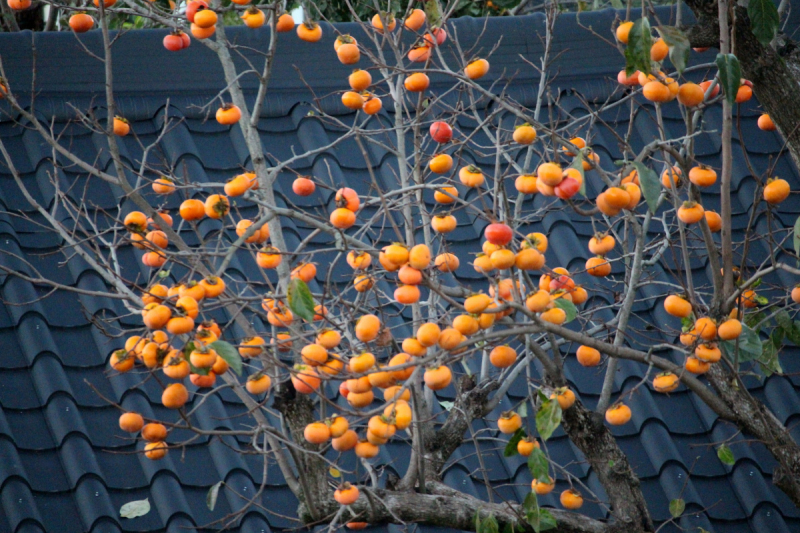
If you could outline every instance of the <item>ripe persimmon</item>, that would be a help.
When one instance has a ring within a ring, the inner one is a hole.
[[[338,487],[334,493],[334,499],[342,505],[352,505],[358,498],[360,493],[358,488],[345,481]]]
[[[766,185],[763,190],[763,197],[766,202],[772,205],[776,205],[784,201],[789,195],[791,191],[787,181],[779,178],[773,178],[768,180]]]
[[[465,74],[469,79],[476,80],[481,78],[485,76],[488,72],[490,67],[489,62],[485,59],[476,59],[468,64],[465,68]]]
[[[605,418],[608,423],[612,425],[623,425],[630,421],[632,415],[631,410],[628,406],[622,403],[618,403],[608,408],[605,414]]]
[[[514,434],[522,425],[522,419],[518,413],[512,411],[502,412],[497,422],[500,432],[506,434]]]
[[[312,43],[317,42],[322,38],[322,29],[315,21],[305,21],[297,26],[297,35],[301,40]]]
[[[447,366],[442,365],[437,367],[427,369],[423,376],[424,381],[426,386],[434,391],[446,388],[450,383],[452,379],[452,374],[450,370]]]
[[[178,409],[184,406],[188,400],[189,396],[187,389],[182,383],[174,383],[167,386],[162,393],[162,403],[166,408],[173,409]]]

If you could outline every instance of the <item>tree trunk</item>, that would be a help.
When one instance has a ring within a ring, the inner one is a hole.
[[[562,425],[570,440],[583,453],[606,492],[610,503],[612,518],[608,525],[608,531],[616,533],[634,533],[651,532],[655,530],[645,499],[641,491],[640,481],[628,462],[627,457],[604,422],[601,415],[585,408],[579,399],[573,405],[562,413]],[[558,366],[548,366],[546,379],[547,383],[555,388],[565,386],[566,380]],[[534,347],[534,352],[540,360],[546,356],[542,350]]]
[[[755,95],[765,112],[769,114],[786,141],[786,146],[796,167],[800,170],[800,48],[785,35],[778,35],[774,43],[776,47],[762,45],[752,33],[746,9],[737,6],[735,11],[734,34],[734,53],[740,62],[743,76],[752,82]],[[687,31],[692,47],[719,47],[718,9],[716,0],[686,0],[687,5],[693,10],[698,23]]]
[[[727,403],[737,416],[739,427],[762,442],[779,463],[773,471],[773,483],[777,486],[800,508],[800,448],[785,427],[763,403],[756,399],[742,386],[740,381],[728,370],[721,365],[714,365],[707,375],[710,382],[723,400]]]
[[[392,491],[380,489],[364,489],[359,499],[349,507],[355,516],[348,511],[343,512],[342,522],[359,521],[371,523],[388,523],[403,524],[420,523],[466,531],[476,531],[475,518],[477,514],[483,519],[493,516],[497,521],[501,532],[507,523],[516,527],[515,531],[533,532],[532,527],[522,518],[524,514],[519,504],[509,502],[503,503],[488,503],[438,483],[430,483],[430,494],[421,494],[411,491]],[[556,509],[548,509],[558,523],[558,527],[551,531],[555,533],[610,533],[614,530],[602,522],[577,513]],[[341,506],[330,497],[318,507],[327,521],[333,519]],[[298,515],[304,523],[311,524],[315,521],[302,502],[298,509]]]
[[[762,45],[752,33],[746,9],[737,6],[733,23],[734,53],[740,62],[743,76],[753,82],[754,91],[759,102],[772,119],[785,139],[787,149],[796,167],[800,170],[800,48],[785,35],[778,35],[773,43],[775,47]],[[800,508],[800,448],[783,425],[765,406],[746,391],[733,373],[716,364],[708,374],[708,379],[725,403],[736,415],[735,422],[748,433],[761,441],[779,463],[773,473],[773,482]],[[713,0],[686,0],[699,22],[686,30],[692,46],[718,47],[720,38],[717,1]]]

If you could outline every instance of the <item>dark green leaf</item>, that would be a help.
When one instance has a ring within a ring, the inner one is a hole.
[[[518,429],[512,436],[506,446],[504,450],[504,457],[510,457],[515,455],[518,453],[517,446],[519,442],[525,435],[525,431],[522,429]]]
[[[768,377],[775,373],[782,373],[783,371],[779,361],[779,345],[777,345],[771,340],[769,341],[764,341],[762,354],[758,357],[757,361],[761,369],[764,373],[766,377]]]
[[[585,172],[583,168],[583,161],[584,159],[582,151],[578,151],[576,155],[569,167],[577,170],[583,178],[579,189],[579,193],[585,197],[586,196],[585,181]]]
[[[777,324],[784,329],[788,329],[791,325],[792,321],[790,316],[787,311],[783,310],[775,314],[775,319]]]
[[[658,207],[659,198],[661,193],[661,183],[656,173],[641,162],[634,162],[633,164],[636,169],[644,198],[651,213],[655,214]]]
[[[669,48],[669,54],[670,60],[679,73],[683,73],[689,60],[690,44],[688,39],[684,33],[679,28],[670,26],[659,26],[657,29],[662,38]]]
[[[729,466],[735,464],[735,458],[733,452],[727,445],[723,444],[717,448],[717,454],[720,461]]]
[[[441,26],[442,20],[442,12],[438,0],[425,0],[424,11],[426,12],[428,24],[432,27],[436,27]]]
[[[796,321],[792,321],[790,328],[784,328],[784,332],[786,336],[790,341],[796,345],[800,346],[800,322]]]
[[[495,518],[491,515],[484,519],[479,521],[479,525],[475,533],[499,533],[499,527],[497,522]]]
[[[531,492],[525,498],[522,505],[522,510],[527,513],[536,510],[538,511],[538,501],[537,497],[535,493]]]
[[[503,528],[503,533],[515,533],[514,530],[514,528],[511,522],[506,522]]]
[[[623,9],[624,7],[621,1],[622,0],[610,0],[611,6],[615,9]]]
[[[539,532],[546,531],[554,529],[559,525],[549,510],[545,509],[540,509],[539,516]]]
[[[143,499],[145,500],[133,501],[124,504],[120,509],[120,517],[131,519],[145,515],[150,512],[151,507],[148,499]]]
[[[548,399],[542,402],[536,415],[536,422],[537,430],[543,440],[547,441],[560,424],[562,416],[562,411],[560,406],[557,401]]]
[[[207,505],[209,510],[212,511],[214,510],[217,500],[220,488],[225,481],[219,481],[210,488],[207,494]]]
[[[751,328],[753,328],[758,324],[762,322],[765,318],[764,312],[758,312],[756,313],[751,313],[745,315],[743,323]]]
[[[228,342],[221,340],[217,340],[210,344],[209,347],[216,351],[220,357],[224,359],[237,376],[242,376],[242,359],[236,348]]]
[[[577,309],[575,305],[570,301],[563,298],[558,298],[553,302],[555,302],[555,306],[563,310],[566,314],[566,318],[564,323],[568,323],[575,319],[577,315]]]
[[[534,450],[528,458],[528,467],[534,479],[546,482],[550,482],[549,473],[549,462],[543,451],[539,448],[535,448]]]
[[[681,516],[685,510],[685,504],[684,500],[679,498],[680,499],[674,499],[670,501],[669,505],[669,509],[670,513],[673,518],[677,518]]]
[[[650,25],[647,18],[643,18],[634,22],[630,30],[628,43],[625,50],[626,68],[626,74],[629,76],[637,70],[647,73],[651,71],[651,65],[650,52],[652,45],[652,39]]]
[[[719,72],[719,78],[720,84],[725,94],[726,98],[731,105],[734,103],[741,81],[741,70],[739,61],[734,54],[723,54],[721,53],[717,55],[716,62]]]
[[[785,331],[780,327],[775,327],[770,335],[769,341],[764,341],[765,343],[768,342],[772,344],[776,349],[780,349],[783,343],[783,340],[785,335]]]
[[[183,353],[183,357],[188,363],[190,367],[190,372],[194,374],[203,375],[208,375],[210,368],[200,368],[196,367],[192,364],[190,360],[190,353],[196,349],[194,342],[190,341],[184,346]]]
[[[523,503],[523,509],[525,512],[526,520],[536,533],[539,533],[541,524],[540,519],[540,511],[536,494],[531,491],[526,497]]]
[[[795,223],[793,231],[793,240],[794,248],[796,255],[800,256],[800,218],[799,216]]]
[[[768,45],[775,36],[780,23],[780,17],[776,6],[773,0],[749,0],[748,9],[748,15],[750,19],[751,27],[752,32],[762,44]]]
[[[748,325],[742,323],[742,331],[739,337],[736,341],[723,341],[719,343],[722,350],[725,352],[729,359],[733,360],[736,344],[738,341],[739,353],[739,362],[743,363],[759,357],[763,350],[761,341],[757,333],[751,329]]]
[[[315,304],[309,289],[305,282],[299,278],[295,278],[290,282],[288,290],[288,301],[291,311],[308,322],[313,322]]]

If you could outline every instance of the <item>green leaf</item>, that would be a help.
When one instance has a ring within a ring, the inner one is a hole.
[[[679,28],[670,26],[659,26],[657,29],[662,38],[669,48],[669,54],[670,60],[678,72],[682,74],[685,69],[689,59],[690,45],[689,41],[685,34]]]
[[[630,75],[637,70],[647,73],[651,72],[651,66],[650,51],[653,43],[649,21],[646,17],[634,22],[630,30],[628,43],[625,50],[626,68],[626,75]]]
[[[242,359],[236,348],[228,342],[221,340],[217,340],[210,344],[209,347],[217,352],[219,356],[223,358],[227,362],[230,367],[236,374],[238,376],[242,376]]]
[[[518,414],[523,418],[527,417],[528,414],[527,401],[523,401],[517,410]]]
[[[550,481],[549,472],[549,463],[547,458],[541,448],[535,448],[534,450],[528,458],[528,467],[534,479],[541,481],[548,482]]]
[[[741,363],[749,361],[759,357],[763,350],[762,344],[758,334],[747,325],[742,323],[742,331],[739,337],[736,341],[723,341],[719,343],[722,350],[724,350],[728,358],[732,360],[735,352],[736,342],[738,342],[739,352],[739,362]]]
[[[478,519],[478,526],[476,529],[476,533],[499,533],[499,527],[497,522],[495,518],[491,515],[486,518],[482,520]]]
[[[537,498],[535,493],[531,492],[526,496],[522,507],[525,512],[526,520],[536,533],[553,529],[557,527],[557,522],[549,511],[539,507]]]
[[[208,509],[212,512],[215,508],[218,497],[219,491],[224,482],[225,481],[219,481],[210,488],[207,494],[206,500]]]
[[[539,516],[539,532],[551,530],[557,528],[558,524],[556,520],[548,509],[540,509]]]
[[[525,431],[520,428],[514,433],[509,441],[505,447],[504,452],[504,457],[510,457],[515,455],[518,453],[517,449],[517,445],[521,439],[525,436]]]
[[[661,190],[661,183],[656,173],[641,162],[634,162],[633,164],[636,169],[644,198],[651,213],[655,214],[658,207]]]
[[[432,27],[437,26],[441,26],[442,20],[442,12],[438,0],[425,0],[424,10],[427,17],[428,25]]]
[[[308,322],[313,322],[315,303],[306,283],[299,278],[295,278],[290,282],[288,290],[288,301],[291,311]]]
[[[577,314],[577,309],[575,305],[570,301],[563,298],[557,298],[554,302],[556,307],[564,310],[566,315],[565,324],[570,322],[576,318]]]
[[[191,363],[190,356],[191,352],[196,349],[194,342],[190,341],[184,346],[183,353],[183,357],[188,363],[190,367],[190,372],[194,374],[203,375],[208,375],[210,368],[200,368],[196,367]]]
[[[124,504],[120,509],[120,517],[125,518],[132,519],[137,517],[147,515],[150,511],[151,507],[148,499],[143,499],[145,500],[133,501]]]
[[[454,404],[454,402],[450,401],[440,401],[439,404],[440,402],[441,407],[448,411],[449,411],[453,408]]]
[[[734,54],[723,54],[721,53],[717,55],[716,62],[719,72],[719,76],[720,84],[725,94],[726,98],[731,105],[735,102],[736,95],[740,86],[741,76],[741,70],[739,61]]]
[[[757,359],[759,366],[764,373],[766,377],[768,377],[775,373],[782,373],[783,371],[779,361],[779,345],[777,345],[771,340],[767,341],[764,341],[762,354]]]
[[[586,197],[585,178],[585,172],[583,168],[583,163],[584,157],[582,151],[578,151],[575,157],[569,167],[577,170],[583,178],[578,192],[583,196]]]
[[[734,455],[732,451],[726,444],[723,444],[717,448],[717,455],[721,462],[729,466],[735,464],[735,459]]]
[[[615,9],[623,9],[624,7],[621,1],[622,0],[610,0],[611,6]]]
[[[749,0],[747,11],[750,19],[751,29],[756,38],[764,45],[768,45],[775,36],[780,23],[780,17],[775,3],[771,0]]]
[[[773,330],[768,341],[762,341],[765,343],[769,343],[773,345],[776,350],[782,348],[783,340],[785,335],[785,331],[781,327],[777,327],[773,329]]]
[[[785,335],[790,341],[796,345],[800,346],[800,322],[790,320],[789,325],[785,327],[781,327]]]
[[[670,513],[673,518],[677,518],[681,516],[685,510],[685,504],[684,500],[679,498],[680,499],[674,499],[670,501],[669,505],[669,509]]]
[[[536,424],[537,430],[544,441],[548,440],[560,424],[562,416],[562,411],[560,406],[557,401],[548,399],[542,402],[536,415]]]
[[[762,322],[765,318],[764,312],[759,312],[755,313],[745,314],[743,323],[751,328],[753,328],[758,324]]]
[[[794,248],[796,255],[800,256],[800,218],[799,216],[795,223],[793,231],[793,242]]]

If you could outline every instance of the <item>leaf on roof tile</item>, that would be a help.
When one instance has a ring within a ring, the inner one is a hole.
[[[120,517],[131,519],[145,515],[150,512],[151,507],[148,499],[147,498],[143,500],[133,501],[124,504],[120,509]]]
[[[723,444],[717,448],[717,455],[721,462],[729,466],[735,464],[735,458],[733,453],[731,449],[725,444]]]
[[[206,498],[206,502],[209,510],[213,511],[216,505],[217,500],[220,489],[224,482],[225,481],[219,481],[210,488],[207,494]]]
[[[681,516],[685,510],[685,501],[679,497],[678,499],[674,499],[670,501],[669,505],[669,509],[670,513],[673,518],[677,518]]]

